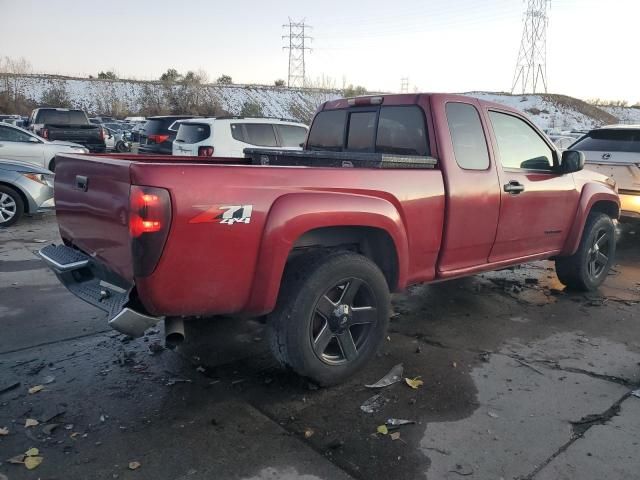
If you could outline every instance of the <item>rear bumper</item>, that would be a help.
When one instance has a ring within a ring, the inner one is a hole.
[[[621,204],[621,211],[620,218],[625,219],[640,220],[640,192],[636,193],[626,193],[620,193],[619,196]]]
[[[128,285],[89,256],[78,250],[62,245],[52,245],[45,247],[38,252],[40,256],[56,275],[63,285],[72,293],[81,299],[108,313],[109,317],[109,325],[113,328],[132,337],[141,337],[147,329],[159,322],[161,318],[147,315],[135,309],[131,304],[132,285]]]

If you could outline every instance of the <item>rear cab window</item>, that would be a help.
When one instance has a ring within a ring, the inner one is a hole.
[[[372,152],[391,154],[415,156],[429,156],[429,149],[425,119],[421,108],[414,104],[406,106],[383,106],[373,109],[369,107],[322,111],[316,115],[308,137],[307,148],[311,150],[318,150]]]
[[[85,113],[80,110],[40,110],[34,123],[41,124],[64,125],[83,124],[88,124],[89,122]]]
[[[211,130],[210,125],[203,123],[191,123],[181,122],[179,125],[175,141],[187,143],[191,144],[200,142],[208,139],[211,135]]]
[[[617,152],[640,153],[640,130],[628,129],[598,129],[590,132],[573,144],[570,148],[578,150],[589,151]]]

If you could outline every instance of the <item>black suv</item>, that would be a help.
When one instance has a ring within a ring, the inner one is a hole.
[[[140,133],[140,144],[137,152],[144,154],[161,154],[172,155],[172,145],[178,129],[172,130],[168,128],[177,120],[181,120],[198,117],[191,115],[172,115],[170,116],[156,116],[147,118],[147,122]]]

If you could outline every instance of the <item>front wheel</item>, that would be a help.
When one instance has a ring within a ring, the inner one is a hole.
[[[614,261],[616,246],[616,239],[615,226],[612,219],[606,214],[594,212],[587,219],[580,244],[575,254],[569,257],[561,257],[556,260],[556,272],[561,282],[569,288],[585,291],[592,291],[598,288],[605,280]]]
[[[291,368],[300,375],[310,378],[322,386],[339,383],[364,366],[375,354],[385,336],[390,312],[390,299],[389,290],[385,277],[376,264],[364,256],[350,252],[337,252],[323,255],[303,255],[287,266],[276,309],[268,318],[270,343],[273,354],[282,364]]]
[[[24,212],[24,203],[20,195],[14,189],[1,185],[0,186],[0,227],[7,227],[13,225],[20,219]]]

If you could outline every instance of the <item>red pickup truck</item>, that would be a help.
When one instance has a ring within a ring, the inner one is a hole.
[[[245,160],[223,158],[61,155],[56,159],[55,203],[63,245],[47,245],[40,254],[71,292],[109,313],[111,327],[136,337],[164,318],[168,340],[183,339],[183,321],[191,317],[223,315],[266,316],[274,355],[286,366],[324,385],[339,382],[368,362],[384,338],[390,312],[389,294],[411,284],[446,280],[540,259],[555,259],[559,279],[569,287],[591,291],[602,283],[615,257],[615,222],[621,209],[614,182],[602,175],[582,170],[585,158],[579,151],[559,151],[520,111],[463,96],[436,94],[403,94],[335,100],[319,106],[302,152],[247,150]]]

